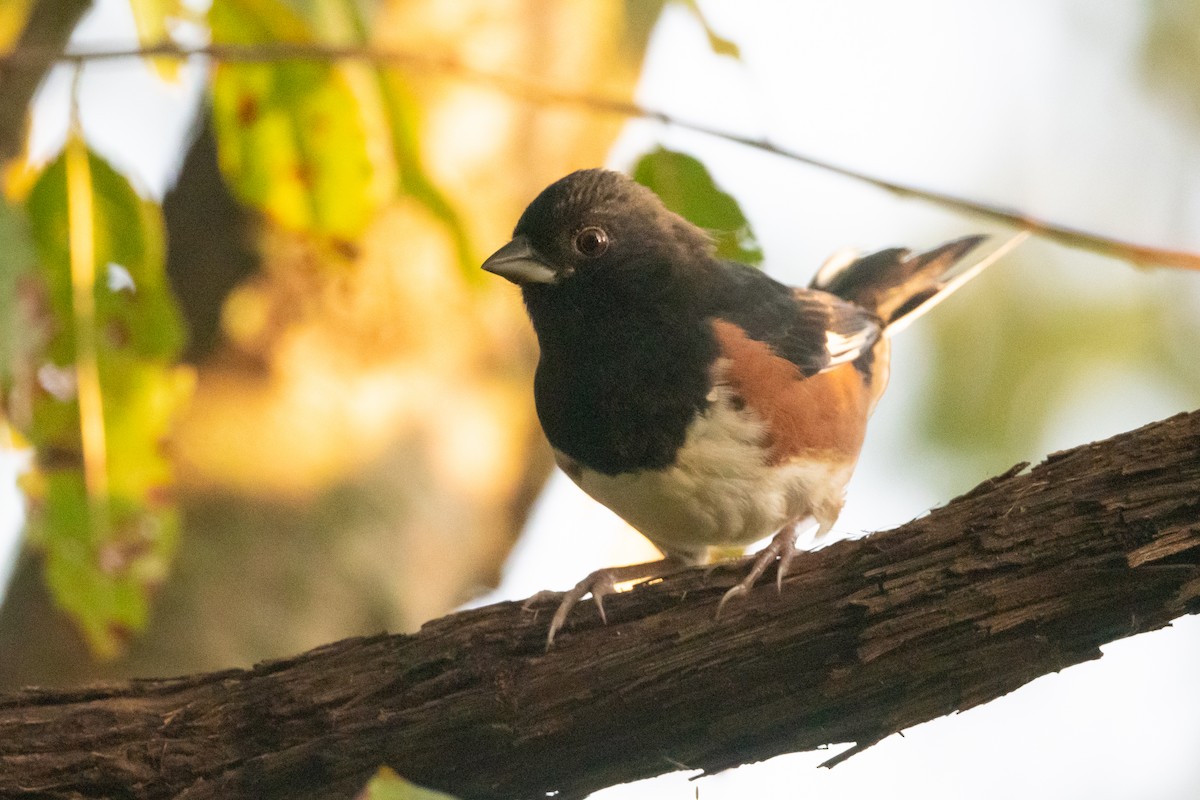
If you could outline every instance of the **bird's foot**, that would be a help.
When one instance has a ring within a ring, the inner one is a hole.
[[[794,526],[790,526],[777,533],[768,545],[756,555],[751,557],[753,561],[750,571],[745,578],[726,592],[718,604],[716,615],[719,619],[724,606],[733,598],[748,594],[756,582],[773,562],[778,561],[776,586],[778,591],[782,592],[782,583],[791,561],[798,551],[796,544],[796,531]]]
[[[570,612],[579,601],[590,593],[602,620],[607,625],[607,619],[603,601],[605,596],[615,593],[617,584],[634,580],[664,577],[682,568],[685,565],[669,557],[658,561],[601,569],[590,574],[565,593],[551,592],[539,592],[525,602],[523,609],[540,600],[552,597],[562,597],[551,620],[546,643],[547,652],[551,648],[557,633],[562,629]]]

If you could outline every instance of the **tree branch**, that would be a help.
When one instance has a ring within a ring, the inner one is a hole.
[[[357,45],[337,45],[309,42],[276,42],[251,45],[213,44],[202,47],[184,47],[170,43],[131,48],[54,53],[56,60],[75,63],[143,57],[210,58],[223,63],[268,63],[286,61],[361,61],[447,75],[491,88],[536,104],[577,106],[591,111],[651,120],[752,148],[881,189],[899,196],[916,199],[962,214],[971,214],[1028,231],[1073,248],[1082,249],[1144,265],[1200,270],[1200,253],[1128,242],[1030,215],[1023,212],[937,190],[900,183],[776,145],[768,140],[726,131],[623,100],[559,88],[529,78],[477,69],[456,59],[419,52]],[[46,50],[20,47],[0,60],[0,69],[46,58]]]
[[[1041,675],[1100,656],[1100,644],[1164,626],[1177,616],[1200,611],[1200,412],[1191,412],[1097,443],[1053,455],[1029,473],[1021,465],[906,526],[804,555],[778,597],[769,581],[714,621],[715,603],[743,569],[694,570],[610,599],[606,627],[590,608],[578,608],[552,652],[542,653],[550,603],[525,613],[515,602],[466,611],[429,623],[417,634],[347,640],[249,670],[58,691],[33,689],[0,699],[0,797],[320,798],[352,795],[382,762],[414,780],[471,798],[581,797],[601,787],[683,768],[715,770],[831,743],[857,742],[856,752],[903,728],[995,699]]]

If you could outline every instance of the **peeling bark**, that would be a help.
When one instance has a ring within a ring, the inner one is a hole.
[[[1163,627],[1176,617],[1200,611],[1200,411],[1052,456],[1030,472],[1015,468],[906,526],[802,556],[779,597],[769,581],[715,622],[715,602],[741,574],[736,567],[691,571],[610,599],[606,627],[591,608],[578,608],[552,652],[542,652],[550,602],[524,612],[517,603],[503,603],[434,620],[415,635],[351,639],[251,669],[54,691],[32,689],[0,699],[0,796],[49,798],[349,798],[383,762],[415,781],[471,798],[581,797],[602,787],[686,767],[713,771],[834,742],[857,741],[856,752],[903,728],[992,700],[1044,674],[1100,656],[1099,646],[1118,638]]]

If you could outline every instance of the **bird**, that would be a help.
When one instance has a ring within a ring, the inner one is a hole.
[[[920,253],[894,247],[862,256],[844,253],[825,262],[807,288],[788,287],[755,267],[718,258],[711,235],[668,209],[653,191],[617,171],[585,168],[551,183],[523,210],[510,241],[485,260],[481,268],[518,285],[540,349],[533,391],[537,414],[559,468],[587,494],[616,513],[662,551],[661,561],[595,570],[562,596],[546,636],[549,649],[574,606],[590,593],[606,622],[603,600],[620,582],[664,576],[773,537],[752,561],[746,576],[722,596],[717,613],[732,599],[746,594],[773,563],[780,589],[803,529],[814,524],[818,544],[836,523],[864,440],[867,422],[889,380],[890,337],[996,260],[993,256],[952,277],[955,266],[987,237],[969,235]]]

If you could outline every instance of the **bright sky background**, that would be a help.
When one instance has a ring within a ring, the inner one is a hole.
[[[988,191],[987,199],[1058,220],[1147,242],[1200,250],[1200,148],[1170,111],[1146,99],[1129,66],[1141,34],[1139,4],[1072,0],[950,0],[703,3],[713,25],[743,47],[743,64],[711,55],[699,26],[680,9],[671,9],[654,37],[638,99],[688,119],[724,125],[870,172],[946,190]],[[918,726],[829,771],[815,768],[830,752],[789,756],[699,782],[703,800],[766,797],[914,800],[1045,798],[1060,800],[1195,800],[1200,791],[1200,620],[1192,616],[1167,630],[1115,643],[1100,661],[1066,669],[972,712]],[[767,270],[788,282],[804,283],[824,257],[839,247],[928,246],[987,226],[733,146],[648,123],[634,123],[614,148],[611,164],[621,168],[656,140],[700,155],[747,211],[767,252]],[[945,501],[938,464],[911,464],[905,430],[925,374],[920,325],[898,342],[891,388],[875,418],[838,530],[849,532],[891,527]],[[89,132],[117,164],[134,172],[151,194],[161,194],[194,103],[197,73],[181,87],[166,87],[134,69],[115,64],[88,68],[83,112]],[[650,557],[648,545],[559,474],[550,484],[494,598],[521,598],[546,587],[564,588],[595,568]],[[1131,428],[1184,409],[1186,400],[1122,372],[1097,372],[1085,390],[1065,399],[1059,423],[1031,457]],[[1136,272],[1118,264],[1080,257],[1067,260],[1061,278],[1064,302],[1081,293],[1118,299],[1148,281],[1165,282],[1200,299],[1194,276]],[[694,785],[679,774],[598,793],[605,800],[693,798]],[[11,486],[12,463],[0,459],[0,586],[14,543],[19,498]],[[52,150],[66,122],[66,75],[59,74],[43,94],[37,136]],[[80,36],[104,45],[130,25],[124,0],[102,0]],[[961,475],[963,489],[987,475]]]

